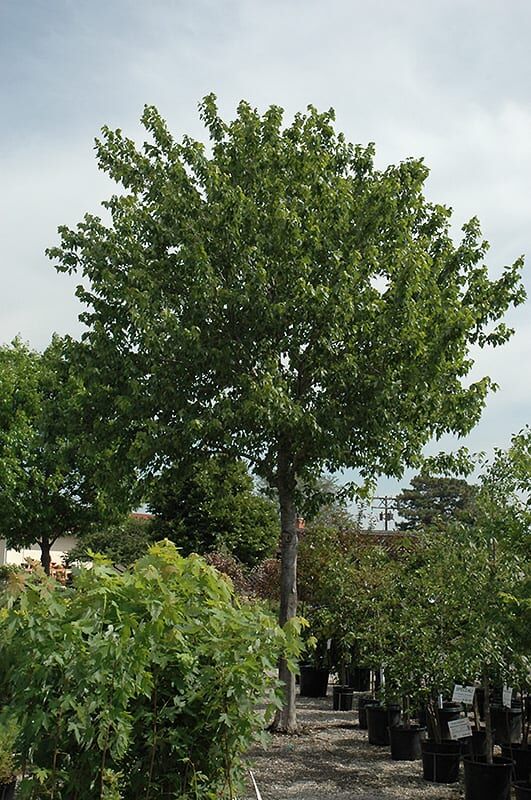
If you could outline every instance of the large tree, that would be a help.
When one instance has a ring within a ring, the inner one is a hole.
[[[334,130],[334,112],[320,113],[312,107],[284,126],[282,109],[273,105],[262,116],[244,101],[230,124],[220,118],[212,94],[199,107],[211,141],[208,148],[186,136],[177,142],[155,108],[147,106],[141,119],[151,139],[141,147],[118,131],[105,128],[96,148],[99,165],[120,187],[106,203],[107,222],[88,214],[75,229],[60,227],[61,243],[48,251],[60,271],[80,273],[84,281],[77,293],[88,309],[81,316],[88,329],[84,339],[93,354],[92,374],[99,386],[117,386],[111,413],[122,415],[121,432],[134,425],[133,450],[155,469],[157,462],[187,451],[223,452],[246,459],[278,494],[281,509],[282,553],[280,621],[284,623],[297,613],[297,487],[323,472],[356,467],[367,479],[379,473],[400,476],[405,465],[419,465],[421,449],[430,438],[451,431],[465,435],[479,419],[491,381],[486,377],[470,384],[466,379],[472,365],[470,345],[503,344],[511,333],[500,321],[507,307],[524,299],[520,280],[521,258],[492,281],[483,262],[487,247],[475,218],[464,226],[462,241],[454,245],[449,229],[451,210],[426,201],[422,190],[429,171],[421,160],[409,160],[381,171],[374,166],[374,147],[353,146]],[[287,731],[296,728],[294,677],[283,662],[279,672],[286,685],[285,707],[279,725]]]
[[[39,544],[43,568],[49,573],[52,547],[57,538],[67,535],[79,536],[95,523],[112,520],[121,510],[114,497],[112,502],[98,479],[99,467],[93,450],[87,446],[91,434],[77,426],[78,411],[84,399],[85,387],[71,358],[69,342],[55,337],[43,353],[35,352],[19,340],[0,349],[0,536],[6,539],[7,546],[17,549]],[[102,452],[98,461],[108,461],[109,452]],[[127,506],[128,494],[123,485],[122,500]]]
[[[399,530],[415,530],[430,527],[443,527],[452,521],[473,522],[476,513],[475,502],[477,488],[464,480],[451,477],[439,477],[424,475],[419,475],[412,478],[410,487],[403,490],[396,498],[396,506],[399,514],[402,519],[398,524]]]

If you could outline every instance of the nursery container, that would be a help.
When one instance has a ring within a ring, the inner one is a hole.
[[[513,763],[510,759],[495,756],[492,764],[487,764],[485,757],[469,758],[464,758],[465,788],[465,800],[510,800],[510,788]]]
[[[512,708],[497,706],[491,706],[491,723],[496,732],[494,740],[496,744],[520,743],[522,736],[522,711],[521,707],[512,707]]]
[[[514,763],[514,774],[516,781],[531,781],[531,747],[524,747],[521,742],[513,744],[502,744],[501,749],[503,757],[511,759]]]
[[[349,689],[344,691],[339,694],[339,704],[338,711],[351,711],[353,707],[353,690]]]
[[[431,782],[444,783],[454,783],[458,781],[459,777],[460,755],[460,748],[459,743],[454,741],[437,743],[431,740],[421,742],[423,769],[423,775],[424,779]]]
[[[379,703],[371,697],[360,697],[358,700],[358,716],[359,728],[365,730],[367,729],[367,714],[366,710],[369,705],[379,705]]]
[[[468,753],[472,758],[479,757],[484,757],[487,755],[486,751],[487,745],[486,732],[484,729],[480,730],[473,730],[472,735],[468,740]],[[494,737],[495,732],[493,729],[492,733]]]
[[[401,714],[400,706],[396,705],[383,706],[379,705],[366,705],[368,729],[368,740],[370,744],[381,746],[388,746],[390,742],[389,737],[389,729],[400,724]]]
[[[437,709],[437,713],[441,729],[441,739],[449,739],[450,735],[448,726],[448,722],[460,719],[462,708],[461,704],[448,702],[444,702],[443,708]]]
[[[427,728],[416,725],[411,725],[408,729],[402,725],[397,726],[390,727],[389,732],[391,751],[391,757],[393,760],[408,761],[419,760],[422,756],[421,742],[426,738]]]
[[[515,792],[515,800],[531,800],[531,782],[525,781],[518,781],[512,784]]]
[[[325,668],[319,668],[307,665],[300,665],[300,696],[309,697],[326,697],[328,685],[329,670]]]
[[[336,711],[340,709],[340,695],[344,692],[351,691],[348,685],[337,684],[332,687],[332,692],[333,710]]]
[[[348,681],[349,687],[356,691],[365,692],[370,690],[370,669],[362,667],[348,667]]]

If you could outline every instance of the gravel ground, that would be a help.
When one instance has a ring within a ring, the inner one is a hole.
[[[464,797],[462,783],[450,785],[434,784],[423,780],[421,762],[397,762],[390,759],[389,748],[368,745],[367,732],[357,727],[357,712],[336,712],[331,709],[332,701],[330,696],[322,699],[297,698],[298,719],[304,731],[299,735],[290,737],[278,735],[273,736],[267,749],[254,749],[249,755],[249,762],[263,800],[393,800],[413,798],[420,800],[454,800]],[[250,782],[248,792],[242,800],[257,800]]]

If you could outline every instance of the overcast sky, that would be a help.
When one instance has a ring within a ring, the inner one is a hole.
[[[423,156],[431,170],[428,198],[454,207],[456,231],[472,215],[478,216],[491,247],[488,262],[493,271],[531,250],[531,2],[523,0],[269,0],[0,0],[0,220],[1,242],[0,342],[7,343],[18,333],[38,349],[45,348],[53,332],[78,334],[78,308],[73,293],[75,280],[56,273],[42,251],[57,241],[56,226],[76,223],[85,211],[95,211],[111,189],[94,164],[93,141],[103,123],[139,136],[138,122],[144,103],[156,104],[176,135],[187,133],[203,139],[196,102],[209,91],[217,93],[222,114],[229,117],[242,97],[264,110],[271,102],[285,107],[288,118],[311,102],[321,109],[335,107],[338,126],[353,143],[376,142],[379,166],[413,156]],[[480,354],[476,375],[487,373],[500,384],[500,391],[490,399],[482,421],[466,443],[474,450],[503,446],[529,419],[531,391],[531,305],[530,301],[509,316],[518,333],[504,348]],[[394,491],[396,484],[382,480],[379,491]]]

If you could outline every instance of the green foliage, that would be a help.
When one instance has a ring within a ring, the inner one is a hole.
[[[77,562],[91,560],[90,553],[99,553],[106,556],[114,564],[126,566],[145,555],[149,547],[157,538],[150,520],[128,517],[119,524],[103,527],[97,527],[81,535],[78,539],[74,548],[69,551],[67,559],[70,564]]]
[[[240,562],[230,554],[225,552],[212,552],[204,556],[206,562],[223,574],[230,578],[235,591],[238,595],[248,597],[252,594],[249,580],[250,571]]]
[[[243,563],[252,564],[274,552],[277,547],[279,538],[279,522],[277,508],[273,502],[256,494],[251,476],[243,462],[218,456],[205,459],[184,467],[180,465],[167,469],[154,480],[149,495],[149,509],[157,515],[153,528],[160,539],[161,535],[175,542],[185,555],[191,552],[204,553],[223,549],[231,553]]]
[[[398,512],[402,518],[397,527],[402,530],[416,530],[434,526],[441,528],[451,521],[462,521],[470,524],[474,521],[476,487],[463,480],[447,477],[437,477],[421,475],[412,478],[411,487],[402,491],[396,498]]]
[[[2,564],[0,567],[0,586],[1,586],[8,582],[11,576],[18,573],[21,569],[18,565],[10,564]]]
[[[30,776],[23,784],[24,797],[63,800],[162,798],[234,798],[238,787],[240,758],[255,738],[260,737],[275,705],[278,682],[270,675],[281,653],[293,664],[299,653],[297,621],[282,631],[271,617],[256,606],[237,603],[230,583],[195,554],[184,560],[170,542],[155,544],[131,571],[119,576],[104,559],[97,559],[93,569],[80,571],[74,589],[65,589],[52,580],[30,577],[9,611],[1,620],[0,687],[20,728],[18,744]],[[264,719],[256,708],[264,699],[268,703]]]
[[[498,451],[493,463],[486,465],[474,498],[473,522],[452,520],[442,529],[424,535],[417,540],[398,574],[393,588],[394,604],[384,596],[375,596],[375,603],[384,611],[381,615],[387,644],[382,659],[386,665],[387,691],[393,695],[407,694],[418,700],[442,691],[450,692],[453,683],[475,683],[486,674],[493,683],[524,687],[528,684],[531,618],[529,560],[531,517],[529,505],[530,437],[527,431],[515,437],[508,451]]]
[[[301,605],[305,617],[309,623],[308,634],[318,639],[314,657],[341,671],[352,662],[359,666],[362,662],[376,666],[382,663],[384,645],[380,640],[384,627],[379,617],[383,612],[387,613],[398,567],[390,553],[359,536],[357,528],[351,524],[344,527],[311,524],[301,539],[298,566],[298,575]],[[326,639],[332,639],[330,650],[326,650]]]
[[[49,556],[49,549],[57,537],[70,534],[77,535],[89,529],[94,522],[114,518],[117,510],[116,499],[112,504],[97,477],[98,461],[105,461],[108,455],[105,451],[96,458],[92,458],[86,445],[91,433],[76,426],[77,413],[85,394],[85,388],[76,365],[71,356],[70,341],[55,337],[43,354],[32,351],[19,340],[0,348],[0,533],[6,539],[9,548],[27,547],[37,542],[42,550],[44,567]],[[124,492],[122,502],[128,503]]]
[[[334,111],[319,113],[313,106],[284,125],[282,109],[273,105],[262,115],[242,101],[232,123],[220,119],[213,94],[202,101],[200,111],[211,141],[209,148],[187,136],[176,142],[155,107],[146,106],[141,120],[151,139],[140,148],[118,130],[105,129],[96,147],[99,166],[121,187],[105,204],[111,225],[90,214],[74,229],[60,227],[61,243],[48,251],[60,271],[81,273],[86,280],[77,295],[88,306],[83,315],[98,385],[115,386],[122,433],[130,428],[137,458],[150,462],[192,448],[223,449],[248,458],[271,485],[277,487],[280,450],[289,473],[283,482],[355,466],[366,476],[382,473],[400,476],[405,464],[418,465],[422,446],[433,436],[452,431],[465,435],[478,420],[491,382],[487,377],[467,385],[465,378],[473,364],[469,346],[501,345],[512,333],[500,320],[507,308],[526,297],[520,280],[521,258],[492,282],[483,261],[487,248],[475,218],[463,226],[463,240],[456,246],[450,236],[450,209],[427,202],[422,191],[429,171],[421,160],[411,159],[381,171],[374,167],[374,147],[353,146],[334,130]]]
[[[468,643],[478,669],[486,670],[491,679],[528,686],[531,666],[530,654],[531,604],[530,587],[529,544],[531,540],[531,430],[527,428],[512,438],[510,447],[506,450],[496,449],[494,460],[484,466],[477,499],[478,512],[476,522],[464,535],[468,537],[474,553],[469,572],[475,591]]]
[[[6,715],[2,722],[0,722],[0,788],[5,784],[11,783],[17,774],[18,766],[18,760],[15,755],[15,751],[17,735],[17,728],[13,719]]]
[[[468,553],[450,532],[443,530],[426,534],[413,542],[409,552],[402,555],[399,569],[396,569],[387,595],[376,594],[374,601],[374,637],[386,675],[385,691],[387,695],[395,699],[406,696],[415,703],[424,702],[440,692],[447,694],[458,679],[468,668],[464,653],[472,604],[474,600],[474,585],[468,580],[469,574]]]

